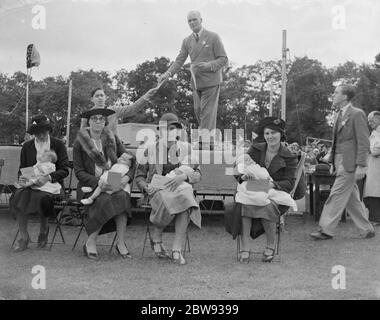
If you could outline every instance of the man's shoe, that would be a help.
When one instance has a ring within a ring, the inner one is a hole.
[[[375,237],[375,232],[373,231],[369,231],[365,233],[360,235],[360,238],[363,239],[367,239]]]
[[[315,240],[328,240],[334,238],[331,236],[326,234],[319,231],[318,232],[312,233],[309,235]]]

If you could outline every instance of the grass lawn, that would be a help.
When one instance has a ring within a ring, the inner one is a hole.
[[[141,257],[145,228],[143,220],[135,219],[127,231],[127,244],[134,257],[134,260],[122,260],[116,253],[108,254],[109,246],[98,246],[101,261],[91,261],[84,257],[82,247],[85,236],[81,239],[75,251],[71,251],[72,244],[78,231],[76,227],[63,227],[67,245],[58,244],[54,246],[52,251],[45,249],[37,249],[35,243],[29,245],[29,249],[21,253],[13,253],[9,247],[16,231],[15,222],[3,209],[0,213],[0,299],[202,299],[380,299],[380,236],[367,240],[358,239],[358,231],[350,220],[339,225],[336,237],[330,241],[317,242],[310,240],[309,233],[315,230],[316,224],[310,217],[294,216],[287,217],[286,233],[282,233],[281,255],[270,264],[263,264],[260,260],[262,255],[254,255],[248,265],[239,264],[236,260],[236,242],[224,231],[223,216],[207,216],[203,218],[203,226],[201,230],[190,227],[191,252],[186,254],[188,264],[184,266],[175,265],[167,261],[158,260],[148,246],[144,257]],[[46,290],[34,290],[31,285],[34,275],[31,270],[36,264],[46,267]],[[333,290],[331,283],[333,278],[332,269],[336,265],[343,265],[346,270],[346,290]],[[262,236],[252,243],[252,250],[263,251],[264,241]],[[35,242],[38,234],[38,224],[30,223],[29,232]],[[173,238],[173,233],[164,233],[164,243],[169,249]],[[110,244],[114,235],[110,235],[99,237],[99,243]]]

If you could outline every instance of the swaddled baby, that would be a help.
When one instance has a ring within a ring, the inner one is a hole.
[[[57,155],[54,150],[46,150],[38,157],[37,162],[33,167],[33,170],[35,178],[31,178],[21,184],[21,183],[15,181],[14,186],[17,188],[23,188],[30,187],[33,189],[42,191],[47,192],[53,194],[60,194],[61,189],[61,185],[57,182],[53,183],[48,181],[41,186],[36,185],[38,178],[45,176],[47,176],[56,171],[56,167],[55,163],[57,162]]]
[[[248,191],[247,188],[248,183],[249,182],[245,181],[240,184],[238,184],[237,189],[236,197],[235,198],[236,202],[241,203],[247,205],[266,206],[272,201],[279,205],[283,205],[291,207],[296,211],[297,207],[295,202],[288,193],[272,188],[267,191],[269,192],[259,191]],[[248,154],[243,154],[237,158],[236,163],[236,168],[239,174],[252,176],[255,178],[252,180],[262,180],[263,183],[274,180],[270,176],[266,168],[262,167],[255,162]]]
[[[108,180],[108,173],[113,172],[120,173],[123,178],[129,171],[134,158],[132,154],[125,152],[117,159],[117,163],[114,164],[109,170],[105,170],[100,177],[100,181],[101,180],[106,184]],[[85,205],[91,205],[99,195],[104,191],[98,186],[90,197],[81,200],[81,203]],[[130,182],[122,189],[130,194],[131,192],[131,187]],[[92,192],[93,189],[89,187],[82,187],[82,191],[86,193]],[[108,190],[104,192],[111,194],[120,190],[118,189],[114,190]]]
[[[192,156],[190,157],[186,157],[182,160],[180,164],[182,164],[177,168],[176,168],[165,175],[166,177],[173,178],[177,175],[184,174],[188,174],[194,172],[193,166],[198,164],[198,161],[196,157]],[[183,182],[177,187],[176,191],[180,191],[189,188],[193,189],[192,185],[187,182]]]

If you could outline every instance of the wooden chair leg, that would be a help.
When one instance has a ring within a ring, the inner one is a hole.
[[[17,229],[17,231],[13,241],[11,245],[11,249],[12,249],[18,237],[19,233],[19,229]]]
[[[279,255],[280,246],[281,230],[281,221],[280,217],[278,222],[277,223],[277,239],[276,250],[276,254]]]
[[[143,258],[144,254],[146,245],[146,243],[149,236],[149,241],[152,242],[152,239],[149,226],[147,223],[146,229],[144,241],[143,245],[142,256]]]
[[[84,227],[84,224],[82,223],[79,231],[73,246],[72,248],[72,252],[74,250],[76,246],[81,234]]]
[[[111,244],[110,248],[109,253],[111,253],[116,240],[117,234],[117,232],[115,232],[115,233],[112,244]]]
[[[64,207],[55,217],[55,219],[56,225],[54,234],[50,244],[49,250],[51,250],[55,240],[57,232],[59,232],[60,235],[62,240],[63,244],[65,244],[65,240],[62,232],[61,225],[61,221],[63,213],[63,212],[66,207]]]
[[[86,212],[81,206],[77,205],[75,207],[78,214],[74,217],[80,217],[81,222],[80,225],[80,229],[77,236],[73,246],[72,248],[72,252],[74,250],[76,246],[82,232],[85,227],[85,222]]]
[[[145,248],[148,237],[151,244],[152,242],[152,238],[149,225],[149,216],[150,210],[145,210],[145,216],[146,230],[144,240],[142,253],[142,257],[144,256]]]
[[[237,261],[239,261],[240,247],[241,246],[240,241],[240,235],[238,235],[236,240],[237,248],[237,254],[236,252]]]

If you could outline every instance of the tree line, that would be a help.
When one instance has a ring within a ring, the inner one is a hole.
[[[331,102],[331,96],[335,86],[343,82],[355,85],[358,90],[354,103],[367,113],[380,108],[380,55],[375,58],[374,64],[360,64],[350,61],[335,67],[327,68],[317,60],[306,57],[299,57],[288,63],[287,70],[287,112],[286,116],[288,141],[305,144],[307,136],[331,139],[332,115],[334,111]],[[235,66],[231,63],[224,71],[224,81],[221,88],[217,124],[218,129],[246,129],[247,139],[251,139],[251,133],[257,131],[258,121],[269,114],[270,91],[273,93],[273,115],[279,115],[280,109],[281,77],[281,61],[259,61],[251,65]],[[157,77],[166,70],[172,62],[167,58],[161,57],[138,65],[132,70],[120,69],[113,75],[105,71],[84,70],[72,71],[69,77],[73,81],[70,138],[70,146],[73,142],[80,124],[79,114],[90,107],[90,92],[94,87],[103,86],[108,97],[107,105],[127,105],[132,103],[157,84]],[[193,107],[192,94],[190,86],[190,73],[183,68],[174,78],[163,85],[146,108],[146,112],[133,115],[129,118],[122,119],[118,122],[157,123],[162,113],[175,112],[188,127],[197,128]],[[25,134],[25,100],[26,74],[19,71],[11,75],[0,73],[0,143],[12,143],[17,135],[21,141]],[[29,114],[43,113],[49,116],[53,123],[53,135],[63,137],[66,132],[68,93],[68,79],[61,76],[55,76],[38,81],[31,79],[29,93]]]

